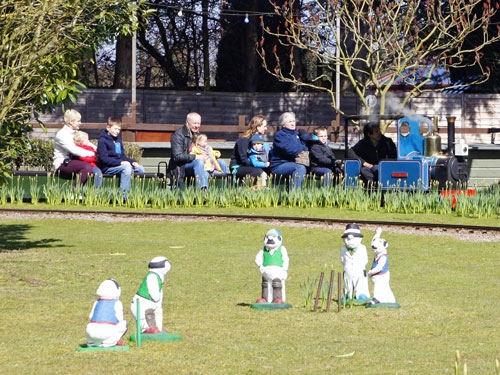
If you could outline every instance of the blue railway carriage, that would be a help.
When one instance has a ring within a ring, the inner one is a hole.
[[[441,153],[441,139],[437,130],[437,117],[434,121],[424,116],[416,116],[414,117],[400,117],[396,119],[397,129],[397,160],[383,160],[379,162],[379,176],[378,185],[383,190],[429,190],[433,181],[437,182],[440,190],[463,188],[468,178],[465,158],[468,152],[467,144],[455,144],[455,118],[448,118],[448,154]],[[345,160],[345,170],[346,184],[351,185],[356,184],[356,179],[359,175],[360,164],[358,160]]]

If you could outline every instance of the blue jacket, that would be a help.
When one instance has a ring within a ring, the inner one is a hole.
[[[260,168],[267,168],[266,164],[269,160],[269,144],[265,143],[263,145],[263,149],[262,151],[258,151],[251,147],[249,151],[249,155],[248,158],[251,162],[252,166]]]
[[[309,134],[305,133],[299,136],[299,132],[287,128],[283,128],[276,133],[273,143],[271,154],[271,169],[275,168],[280,165],[289,162],[294,162],[297,155],[303,151],[308,151],[305,141],[309,139]]]
[[[98,157],[98,166],[102,169],[104,173],[107,168],[119,166],[122,161],[128,161],[132,163],[136,161],[125,156],[123,144],[121,138],[121,132],[116,138],[111,136],[106,130],[102,130],[98,143],[97,151]]]

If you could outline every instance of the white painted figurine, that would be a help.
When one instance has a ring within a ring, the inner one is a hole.
[[[124,319],[123,314],[123,306],[119,298],[121,294],[121,289],[116,281],[112,279],[107,279],[101,283],[96,292],[99,298],[94,304],[89,317],[90,321],[86,327],[87,341],[88,346],[108,347],[115,346],[124,346],[127,344],[120,340],[127,330],[127,323]]]
[[[264,240],[264,248],[260,250],[256,256],[255,261],[262,275],[262,297],[257,300],[258,303],[270,302],[275,303],[283,303],[286,299],[285,282],[288,274],[289,258],[286,248],[282,245],[283,239],[281,233],[275,229],[271,229],[266,234]]]
[[[342,237],[345,244],[341,249],[341,261],[344,267],[344,292],[345,298],[352,298],[353,294],[355,299],[369,299],[370,295],[368,285],[368,280],[366,270],[366,266],[368,262],[368,258],[366,248],[361,242],[363,237],[357,224],[348,224]]]
[[[140,306],[140,325],[142,333],[161,333],[163,324],[163,311],[162,307],[163,299],[163,291],[162,287],[164,282],[165,277],[171,268],[171,265],[165,257],[160,256],[152,259],[148,266],[149,271],[142,282],[136,294],[133,298],[131,306],[131,311],[135,319],[137,319],[137,300],[139,300]]]
[[[378,228],[372,240],[371,246],[375,255],[372,267],[368,274],[371,278],[374,284],[374,297],[370,302],[371,304],[382,303],[396,303],[395,298],[390,286],[389,258],[387,252],[388,242],[381,238],[382,229]]]

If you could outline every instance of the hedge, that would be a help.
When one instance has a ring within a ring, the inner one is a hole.
[[[54,141],[52,140],[38,139],[30,139],[30,150],[23,155],[19,157],[12,162],[12,170],[43,170],[50,171],[52,168],[53,159]],[[137,144],[129,142],[124,142],[125,155],[130,158],[137,160],[140,164],[143,151]],[[91,140],[92,143],[97,144],[97,140]]]

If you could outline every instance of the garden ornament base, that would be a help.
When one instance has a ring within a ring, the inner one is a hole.
[[[342,298],[341,300],[341,304],[344,305],[344,304],[348,306],[349,305],[352,303],[354,305],[365,305],[372,299],[358,299],[356,298],[352,300],[349,298],[346,299]]]
[[[93,346],[89,346],[86,344],[81,344],[77,349],[77,351],[129,351],[131,347],[127,346],[117,346],[105,347]]]
[[[251,308],[261,310],[278,310],[291,308],[292,306],[291,304],[283,303],[270,303],[266,302],[264,303],[254,303],[250,305]]]
[[[183,337],[182,336],[177,334],[170,334],[166,332],[162,331],[163,332],[155,333],[156,334],[141,333],[140,337],[141,341],[174,341],[179,340]],[[136,334],[132,334],[130,337],[131,342],[136,342]]]
[[[400,304],[396,303],[381,303],[371,304],[369,303],[364,307],[369,308],[400,308]]]

